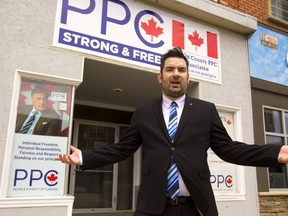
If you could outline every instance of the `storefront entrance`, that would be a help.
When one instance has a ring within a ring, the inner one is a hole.
[[[72,144],[81,149],[87,149],[96,148],[102,145],[109,145],[117,142],[128,126],[134,111],[136,107],[161,97],[161,88],[157,81],[157,73],[120,65],[88,59],[84,59],[84,65],[83,82],[76,90],[75,95],[73,133],[73,139]],[[128,159],[117,164],[104,166],[100,168],[82,171],[80,167],[71,167],[69,182],[69,194],[74,195],[75,199],[73,207],[73,213],[78,216],[78,214],[86,213],[121,212],[132,212],[135,208],[137,193],[140,182],[141,153],[138,151]],[[190,82],[188,89],[189,94],[198,97],[198,83]]]
[[[131,118],[136,107],[161,96],[161,91],[156,78],[157,74],[136,69],[89,59],[84,59],[84,71],[82,84],[76,89],[75,96],[73,132],[73,137],[72,144],[80,149],[94,149],[104,145],[110,145],[118,141],[129,125]],[[107,165],[99,168],[82,171],[80,167],[71,166],[69,181],[69,193],[75,197],[73,208],[73,215],[93,215],[93,213],[118,212],[132,212],[135,207],[137,191],[139,185],[140,155],[140,151],[125,160],[113,165]]]
[[[74,213],[102,212],[105,211],[113,212],[117,210],[132,210],[133,190],[133,154],[130,158],[117,164],[104,166],[96,169],[92,169],[83,171],[79,167],[71,169],[70,183],[71,181],[71,192],[75,196],[74,207]],[[104,145],[109,145],[118,141],[127,128],[127,126],[112,124],[108,124],[85,121],[77,121],[76,119],[74,126],[74,138],[73,144],[82,150],[87,149],[94,149]]]

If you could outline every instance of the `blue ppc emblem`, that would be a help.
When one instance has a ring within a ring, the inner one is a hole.
[[[58,172],[55,170],[50,170],[45,173],[44,174],[42,170],[36,169],[27,170],[23,169],[16,169],[15,172],[13,184],[14,187],[16,187],[18,182],[19,183],[26,184],[28,184],[26,185],[32,187],[34,182],[43,181],[47,186],[52,187],[57,185],[58,183]]]
[[[213,184],[215,184],[217,189],[221,187],[221,188],[225,187],[227,188],[231,188],[233,185],[233,177],[230,175],[225,176],[223,175],[211,175],[210,179],[210,183]]]

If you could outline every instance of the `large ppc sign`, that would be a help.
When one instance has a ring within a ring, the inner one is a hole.
[[[98,56],[154,69],[159,69],[160,61],[162,54],[172,47],[176,46],[182,48],[190,61],[189,72],[191,77],[212,82],[221,83],[220,38],[219,31],[184,18],[131,0],[122,1],[118,0],[58,0],[53,46],[55,46],[88,54]]]

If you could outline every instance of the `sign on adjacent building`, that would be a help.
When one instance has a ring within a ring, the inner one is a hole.
[[[278,41],[277,37],[274,37],[270,35],[264,34],[266,33],[261,33],[261,44],[265,46],[269,47],[273,49],[278,50]]]
[[[264,27],[258,26],[256,32],[250,37],[248,41],[249,51],[249,57],[250,75],[253,77],[271,82],[277,83],[288,87],[288,36]]]

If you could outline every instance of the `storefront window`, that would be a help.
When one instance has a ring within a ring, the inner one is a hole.
[[[273,145],[287,145],[288,143],[287,141],[288,137],[287,129],[288,125],[288,115],[287,111],[283,110],[264,108],[264,114],[265,130],[266,144]],[[273,167],[269,168],[269,174],[270,188],[288,188],[288,183],[287,166],[282,166],[284,167]]]

